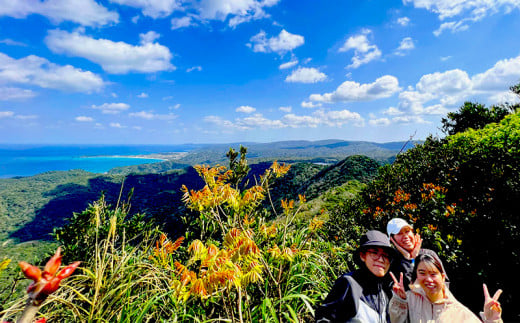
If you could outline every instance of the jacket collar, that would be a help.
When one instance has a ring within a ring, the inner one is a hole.
[[[434,304],[444,304],[448,305],[457,302],[453,295],[445,285],[443,290],[444,294],[444,298],[435,302],[431,303]],[[412,283],[414,284],[410,284],[410,290],[414,293],[423,297],[428,300],[426,293],[422,287],[416,282]]]

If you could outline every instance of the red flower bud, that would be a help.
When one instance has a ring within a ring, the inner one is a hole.
[[[80,264],[81,262],[79,261],[77,261],[69,265],[64,268],[57,274],[57,278],[61,279],[59,280],[66,278],[70,276]]]
[[[38,267],[31,265],[26,262],[22,261],[18,263],[21,268],[23,273],[27,278],[31,279],[36,282],[37,281],[41,279],[42,272],[41,271]]]
[[[61,263],[62,256],[61,255],[61,249],[59,246],[55,254],[46,264],[44,270],[44,272],[46,272],[53,276],[54,276],[59,267],[60,267]]]

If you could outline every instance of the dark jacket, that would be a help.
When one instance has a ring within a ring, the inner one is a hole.
[[[315,315],[316,322],[320,323],[325,322],[363,322],[386,323],[390,322],[388,312],[388,304],[391,297],[391,291],[392,281],[388,274],[381,278],[375,277],[364,265],[363,268],[350,273],[344,274],[337,279],[334,285],[321,306],[317,308]]]
[[[403,282],[406,289],[408,292],[410,283],[412,283],[412,278],[414,266],[414,259],[410,260],[405,258],[401,253],[397,252],[398,256],[393,261],[390,268],[390,272],[392,272],[399,281],[400,273],[403,273]],[[435,251],[425,248],[421,248],[418,254],[426,254],[430,255],[435,258],[439,259],[439,258]],[[449,285],[449,280],[446,274],[446,281]],[[442,261],[439,261],[441,265],[442,265]]]

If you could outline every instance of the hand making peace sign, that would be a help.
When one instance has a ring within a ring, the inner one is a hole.
[[[497,320],[501,318],[501,315],[502,311],[500,303],[498,301],[499,296],[501,295],[502,291],[501,289],[497,290],[493,297],[490,297],[490,295],[487,287],[486,284],[483,284],[484,298],[485,296],[484,305],[484,315],[486,318],[486,320]]]
[[[394,284],[392,288],[394,293],[398,295],[401,299],[407,299],[403,281],[403,274],[401,271],[400,275],[400,279],[398,282],[397,280],[395,276],[394,276],[392,272],[390,272],[390,274],[394,282]]]

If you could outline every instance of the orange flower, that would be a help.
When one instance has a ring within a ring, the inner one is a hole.
[[[49,295],[58,289],[61,280],[70,276],[80,264],[79,260],[63,268],[61,271],[57,272],[61,264],[61,259],[62,259],[60,246],[58,248],[55,254],[45,265],[43,272],[37,267],[23,261],[18,264],[26,277],[34,281],[30,284],[27,290],[30,298],[38,301],[42,301]]]

